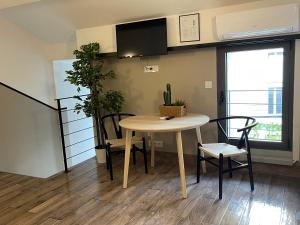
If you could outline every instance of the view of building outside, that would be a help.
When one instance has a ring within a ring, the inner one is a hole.
[[[227,53],[227,116],[244,115],[255,117],[260,124],[251,131],[250,136],[252,139],[272,141],[282,141],[282,98],[283,76],[283,48],[275,48],[271,49],[255,50],[247,51],[231,52]],[[237,133],[236,129],[246,125],[232,120],[228,126],[229,137],[237,137],[241,135]]]

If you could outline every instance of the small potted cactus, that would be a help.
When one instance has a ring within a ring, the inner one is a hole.
[[[160,105],[159,109],[160,111],[160,115],[163,116],[170,116],[181,117],[185,115],[186,115],[186,106],[184,101],[177,99],[173,104],[172,102],[172,98],[171,85],[168,83],[166,86],[166,91],[163,92],[164,104],[165,105]]]

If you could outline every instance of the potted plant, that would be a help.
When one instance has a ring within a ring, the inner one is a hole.
[[[160,111],[160,115],[163,116],[170,116],[181,117],[185,115],[186,115],[186,106],[184,101],[182,100],[177,99],[173,104],[172,102],[172,98],[171,85],[168,83],[166,86],[166,91],[163,92],[164,104],[165,105],[160,105],[159,109]]]
[[[86,45],[82,45],[79,50],[75,50],[73,54],[74,54],[77,60],[73,64],[73,70],[65,71],[68,75],[66,80],[72,84],[78,86],[77,90],[80,95],[80,87],[84,87],[90,89],[90,94],[84,97],[74,96],[74,98],[78,99],[80,102],[76,104],[74,110],[78,113],[82,111],[89,117],[94,117],[97,142],[96,151],[97,155],[102,157],[97,157],[98,161],[104,161],[99,158],[105,158],[105,152],[99,149],[103,149],[104,136],[101,130],[100,119],[103,115],[103,111],[107,111],[113,113],[119,113],[122,109],[124,99],[121,92],[113,90],[104,91],[104,80],[114,79],[116,76],[112,70],[106,71],[103,70],[104,60],[100,58],[99,59],[100,47],[99,43],[91,43]]]

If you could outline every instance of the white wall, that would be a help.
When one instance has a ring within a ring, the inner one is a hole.
[[[300,93],[300,40],[296,40],[295,60],[295,68],[294,87],[294,114],[293,123],[294,127],[293,142],[293,160],[296,161],[300,161],[300,103],[299,99]]]
[[[207,10],[199,11],[200,15],[200,21],[201,40],[197,42],[180,43],[179,38],[179,34],[178,15],[167,16],[168,36],[168,46],[176,46],[189,44],[208,43],[217,41],[215,27],[215,16],[226,13],[272,6],[280,4],[296,3],[300,3],[300,0],[266,0],[250,3]],[[105,26],[76,30],[77,43],[77,47],[95,41],[100,43],[102,52],[116,52],[116,48],[115,25],[109,25]],[[278,162],[282,161],[282,163],[289,164],[292,160],[292,156],[294,153],[294,160],[299,160],[299,138],[300,134],[299,129],[300,109],[295,97],[294,120],[294,131],[293,154],[291,152],[271,151],[263,151],[263,154],[260,150],[256,151],[259,153],[256,159],[258,160],[262,159],[268,161],[267,158],[269,158],[269,162]],[[298,62],[300,51],[299,43],[297,40],[296,54],[295,77],[295,96],[300,95],[299,94],[300,65]],[[211,74],[212,76],[216,76],[216,74]],[[130,74],[130,71],[125,72]]]
[[[65,99],[61,101],[61,106],[66,107],[70,110],[62,112],[62,119],[64,124],[63,128],[65,136],[66,154],[68,159],[67,162],[69,168],[76,165],[95,156],[95,140],[91,137],[95,137],[93,126],[93,118],[86,118],[86,116],[82,110],[79,114],[69,109],[74,109],[76,103],[78,103],[78,100],[72,99]],[[78,94],[77,90],[77,86],[73,85],[68,82],[64,82],[67,76],[66,71],[73,69],[72,65],[75,60],[57,60],[53,62],[54,70],[54,74],[56,94],[56,98],[67,98]],[[81,87],[80,95],[85,95],[90,93],[89,89]],[[82,118],[86,119],[75,121],[73,121]]]
[[[61,144],[58,123],[58,115],[56,111],[0,85],[1,106],[0,129],[0,171],[3,172],[15,173],[30,176],[46,178],[63,170],[63,162]]]
[[[0,16],[0,28],[1,32],[0,39],[0,56],[1,60],[0,65],[0,81],[33,97],[45,103],[55,107],[56,105],[54,101],[54,83],[52,73],[52,65],[46,54],[45,48],[46,44],[20,28],[6,20],[4,17]]]
[[[1,121],[0,132],[1,136],[0,147],[0,171],[4,171],[14,173],[40,177],[47,177],[60,172],[63,168],[62,151],[60,141],[59,125],[58,121],[57,112],[45,106],[35,102],[1,86],[5,99],[1,101]],[[70,49],[73,43],[63,44],[50,44],[37,38],[23,29],[10,22],[5,18],[0,15],[0,28],[1,32],[0,39],[0,81],[43,102],[56,108],[52,62],[52,59],[63,58],[67,57],[71,58]]]

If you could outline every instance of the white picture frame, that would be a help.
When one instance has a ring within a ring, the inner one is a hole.
[[[195,14],[191,14],[183,15],[179,16],[179,28],[180,38],[180,42],[187,42],[200,41],[200,14],[198,13],[193,13]]]

